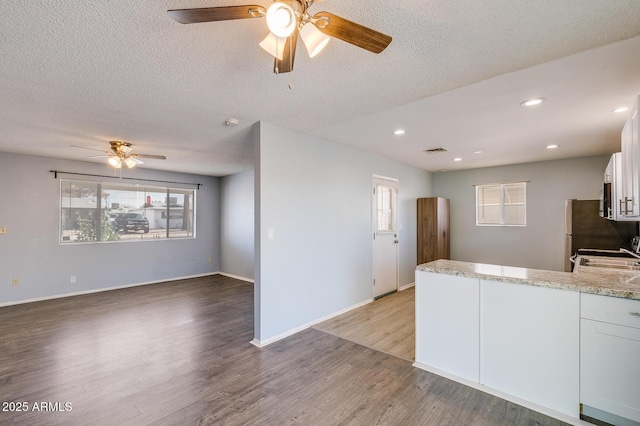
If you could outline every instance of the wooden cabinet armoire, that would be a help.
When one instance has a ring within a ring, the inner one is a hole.
[[[449,225],[450,204],[449,199],[439,197],[417,198],[417,263],[420,264],[439,259],[450,259],[450,248]]]

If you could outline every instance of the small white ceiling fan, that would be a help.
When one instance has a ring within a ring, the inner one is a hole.
[[[105,155],[99,155],[87,157],[88,158],[108,158],[108,163],[115,168],[120,169],[123,164],[130,168],[145,163],[138,158],[166,160],[166,156],[162,155],[143,154],[135,153],[133,151],[132,144],[124,141],[110,141],[111,151],[102,151]],[[97,151],[100,151],[100,150],[78,146],[73,147]]]

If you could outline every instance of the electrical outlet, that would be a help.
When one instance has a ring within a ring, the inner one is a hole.
[[[70,283],[76,283],[76,276],[70,276]]]
[[[212,258],[210,257],[208,257],[208,263],[212,263]]]
[[[19,279],[17,278],[12,278],[12,286],[18,286],[19,284]]]
[[[268,228],[267,231],[267,239],[272,240],[275,238],[275,232],[273,228]]]
[[[7,234],[7,228],[3,226],[4,227],[0,227],[0,235],[4,235]]]

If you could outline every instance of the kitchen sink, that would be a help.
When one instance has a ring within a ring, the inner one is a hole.
[[[599,258],[589,257],[581,257],[579,264],[580,266],[604,268],[623,270],[640,270],[640,259],[632,258],[621,258],[603,257]]]

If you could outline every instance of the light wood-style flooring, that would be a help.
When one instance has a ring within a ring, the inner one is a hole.
[[[220,275],[0,308],[0,402],[26,402],[28,409],[22,412],[0,411],[1,425],[266,425],[557,425],[562,423],[528,409],[412,367],[409,361],[380,352],[316,329],[308,329],[261,349],[248,343],[253,337],[253,286]],[[42,401],[53,407],[71,403],[72,411],[33,411],[33,405]]]
[[[382,352],[393,355],[412,362],[415,360],[415,287],[394,293],[376,300],[366,305],[316,325],[312,328],[320,330]]]

